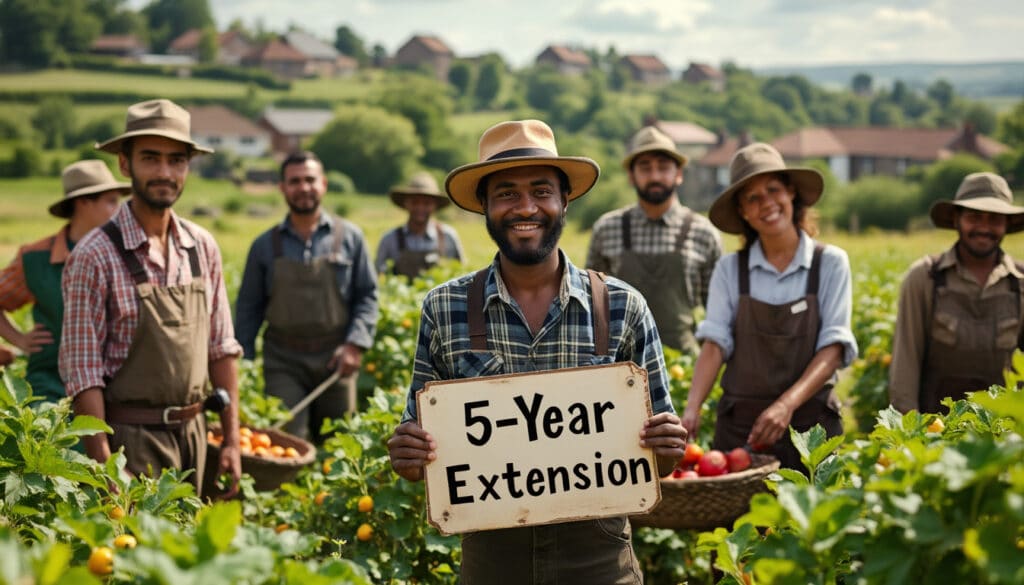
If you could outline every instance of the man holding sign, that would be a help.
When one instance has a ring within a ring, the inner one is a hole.
[[[541,121],[531,120],[501,123],[484,132],[479,145],[479,162],[457,168],[446,177],[446,193],[460,208],[485,215],[488,231],[500,250],[490,268],[453,280],[431,291],[424,302],[412,383],[402,421],[388,443],[392,466],[405,480],[422,481],[426,465],[437,459],[437,442],[417,421],[416,394],[427,382],[545,371],[616,362],[634,362],[646,371],[653,415],[637,428],[636,441],[656,455],[659,476],[668,475],[684,451],[686,432],[672,409],[660,341],[651,313],[639,293],[618,279],[602,280],[575,267],[558,247],[568,202],[585,194],[596,183],[600,167],[587,157],[559,157],[551,129]],[[461,583],[642,583],[641,573],[631,545],[629,522],[625,516],[602,518],[597,510],[593,519],[544,525],[484,530],[464,535]],[[587,403],[587,387],[565,388]]]

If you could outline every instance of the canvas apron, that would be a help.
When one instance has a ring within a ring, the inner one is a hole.
[[[61,285],[64,263],[55,264],[50,262],[50,256],[56,243],[55,236],[45,252],[36,252],[23,257],[25,284],[35,299],[31,311],[34,324],[42,324],[53,336],[54,342],[43,346],[39,351],[29,354],[26,371],[26,379],[32,387],[34,395],[43,397],[54,402],[66,397],[64,385],[60,377],[58,363],[59,344],[62,332],[63,302]],[[68,239],[65,231],[66,244],[70,252],[74,244]]]
[[[677,350],[689,352],[695,355],[700,351],[694,335],[693,324],[693,304],[686,277],[686,260],[683,249],[692,221],[692,212],[686,209],[684,219],[672,252],[652,254],[642,254],[632,250],[630,220],[629,213],[622,216],[623,249],[616,276],[638,290],[644,297],[653,315],[662,343]]]
[[[124,446],[128,470],[135,474],[146,474],[149,465],[157,476],[163,468],[193,469],[189,480],[199,493],[203,480],[207,452],[205,419],[201,412],[201,404],[206,392],[210,330],[209,310],[196,246],[187,249],[193,282],[185,285],[157,286],[149,283],[144,267],[133,252],[125,248],[121,231],[112,221],[102,227],[119,251],[135,282],[139,300],[139,321],[125,362],[107,383],[104,393],[108,422],[114,431],[110,439],[111,452]],[[157,420],[139,423],[155,414]]]
[[[434,223],[435,234],[438,244],[436,250],[418,251],[408,250],[406,236],[401,227],[396,232],[398,241],[399,255],[394,264],[393,273],[399,275],[403,275],[411,280],[424,271],[436,265],[445,254],[444,235],[439,225]]]
[[[794,383],[798,380],[814,356],[821,323],[817,298],[820,279],[822,244],[816,244],[807,280],[805,296],[792,302],[774,305],[755,300],[750,295],[749,250],[741,251],[739,255],[739,300],[734,329],[735,346],[722,378],[723,395],[718,407],[713,448],[725,451],[744,446],[757,417]],[[793,413],[790,424],[802,433],[816,424],[821,424],[829,437],[842,433],[838,402],[829,383]],[[792,443],[788,431],[768,451],[780,459],[782,467],[803,470],[799,455]]]
[[[1004,383],[1003,369],[1011,367],[1011,356],[1018,346],[1021,329],[1021,304],[1020,282],[1014,275],[1008,275],[1010,290],[982,298],[951,290],[945,283],[946,273],[933,268],[933,311],[925,359],[923,363],[919,403],[920,412],[936,413],[948,411],[940,403],[943,398],[950,397],[956,400],[964,398],[966,392],[986,389],[991,385]]]
[[[631,527],[625,515],[607,518],[544,525],[473,532],[462,536],[462,561],[460,569],[460,582],[464,585],[492,585],[503,584],[526,585],[584,584],[591,585],[636,585],[642,583],[642,575],[631,544]],[[592,303],[594,356],[608,356],[610,311],[606,284],[596,272],[589,270]],[[484,292],[487,268],[477,273],[470,286],[467,309],[471,348],[475,352],[487,352],[487,338],[484,308]]]
[[[264,338],[264,372],[266,393],[281,398],[287,407],[292,408],[332,373],[327,365],[338,346],[344,342],[349,319],[348,309],[340,293],[337,277],[339,265],[350,266],[350,260],[342,256],[343,231],[340,221],[335,223],[334,245],[330,255],[313,258],[307,262],[285,258],[280,227],[272,231],[274,260],[270,299],[266,313],[267,326]],[[305,409],[297,414],[285,427],[286,431],[303,438],[318,438],[320,421],[326,418],[337,418],[355,410],[356,402],[355,374],[338,381]]]

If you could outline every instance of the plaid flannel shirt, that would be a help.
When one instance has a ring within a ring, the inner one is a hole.
[[[496,259],[487,272],[484,307],[486,314],[488,352],[474,352],[470,346],[467,312],[467,294],[473,275],[466,275],[433,289],[424,301],[412,380],[402,421],[416,419],[416,393],[429,381],[473,378],[479,376],[543,371],[606,363],[632,361],[647,371],[653,413],[674,412],[669,394],[662,346],[651,314],[639,292],[617,279],[608,277],[610,318],[609,331],[609,356],[595,356],[591,314],[590,287],[587,273],[574,267],[560,250],[564,269],[559,295],[554,299],[542,326],[536,335],[531,334],[519,309],[501,280]]]

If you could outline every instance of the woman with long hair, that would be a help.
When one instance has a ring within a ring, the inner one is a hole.
[[[742,235],[742,250],[723,257],[716,265],[711,282],[706,317],[697,330],[697,339],[702,343],[682,421],[692,437],[697,436],[701,409],[724,363],[723,396],[718,406],[713,448],[727,450],[745,446],[777,456],[785,468],[804,469],[788,435],[790,425],[802,432],[819,423],[830,437],[843,433],[838,402],[833,391],[836,370],[852,361],[858,350],[850,325],[851,309],[851,276],[848,258],[844,250],[814,241],[818,229],[811,208],[823,193],[823,178],[815,169],[787,167],[781,155],[768,144],[754,143],[738,151],[730,164],[730,184],[711,207],[710,220],[723,232]]]

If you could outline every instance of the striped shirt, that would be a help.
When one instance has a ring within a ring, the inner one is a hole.
[[[607,363],[632,361],[647,371],[653,413],[674,412],[669,393],[661,342],[651,314],[642,297],[636,290],[616,278],[607,278],[610,314],[609,335],[609,356],[595,356],[592,323],[589,280],[587,273],[574,267],[560,250],[564,269],[559,295],[553,301],[543,324],[535,336],[531,333],[520,310],[500,277],[496,259],[487,272],[484,307],[486,318],[488,352],[474,352],[470,346],[467,312],[467,294],[474,275],[466,275],[441,285],[430,291],[424,301],[412,380],[402,421],[416,419],[416,394],[428,381],[462,379],[493,375],[543,371]]]
[[[619,274],[621,256],[624,250],[622,227],[622,216],[628,216],[630,223],[631,250],[639,254],[657,254],[673,252],[687,212],[693,213],[692,222],[681,252],[685,258],[685,277],[691,306],[706,306],[711,277],[715,264],[723,253],[723,246],[721,236],[708,219],[703,215],[690,211],[674,199],[668,211],[658,219],[649,219],[639,205],[619,209],[604,214],[594,224],[587,257],[586,267],[613,275]]]
[[[65,266],[62,283],[65,308],[59,366],[69,396],[74,396],[86,389],[105,386],[104,377],[112,377],[120,368],[127,357],[139,320],[139,307],[136,286],[118,250],[102,230],[93,230],[76,245]],[[197,246],[201,272],[205,287],[211,327],[208,356],[209,362],[241,354],[241,347],[235,339],[223,276],[220,252],[211,234],[197,225],[172,214],[169,225],[167,258],[151,253],[147,238],[128,204],[121,206],[112,219],[122,231],[126,248],[133,251],[146,270],[149,282],[156,286],[188,285],[192,280],[187,249]]]

